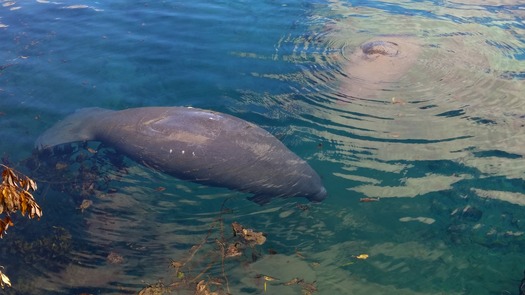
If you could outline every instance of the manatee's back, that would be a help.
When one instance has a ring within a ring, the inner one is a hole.
[[[318,176],[305,161],[301,159],[287,148],[277,139],[265,130],[244,120],[225,114],[200,109],[176,107],[147,107],[117,111],[110,116],[111,124],[96,134],[97,139],[108,144],[138,162],[181,179],[263,195],[267,197],[315,196],[323,188]]]
[[[147,156],[150,161],[149,165],[180,178],[216,186],[220,186],[256,194],[263,197],[258,202],[263,203],[268,201],[270,197],[284,197],[301,196],[317,198],[317,195],[323,188],[319,177],[307,163],[292,152],[276,138],[264,129],[234,116],[200,109],[182,108],[172,108],[163,115],[151,121],[144,120],[139,127],[143,135],[161,135],[162,139],[150,139],[148,143],[143,142],[141,152],[144,156],[148,151],[155,151]]]

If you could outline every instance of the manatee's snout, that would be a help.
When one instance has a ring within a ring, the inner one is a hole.
[[[361,49],[364,54],[368,56],[376,55],[380,55],[392,57],[396,56],[399,52],[399,47],[397,43],[392,42],[388,41],[384,41],[378,40],[379,41],[375,41],[367,42],[361,45]]]
[[[320,191],[317,193],[313,195],[308,196],[307,199],[312,202],[320,202],[327,198],[327,192],[325,188],[326,187],[321,187]]]

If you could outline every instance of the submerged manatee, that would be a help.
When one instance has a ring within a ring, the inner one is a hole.
[[[383,89],[388,89],[390,83],[396,82],[410,70],[418,59],[422,47],[416,38],[408,36],[382,36],[366,41],[349,53],[345,51],[347,48],[343,49],[344,60],[342,66],[344,73],[348,76],[340,83],[341,92],[351,97],[368,99],[377,97]]]
[[[250,199],[259,204],[267,203],[271,198],[305,197],[311,201],[321,201],[328,196],[319,176],[307,163],[292,152],[267,131],[244,120],[225,114],[200,109],[179,107],[146,107],[116,111],[98,108],[82,109],[59,122],[41,135],[35,143],[36,148],[41,150],[65,143],[94,140],[104,143],[140,163],[184,180],[246,192],[255,194]]]
[[[363,53],[368,56],[381,55],[393,57],[399,54],[399,45],[393,42],[379,40],[377,41],[373,41],[364,43],[360,47]]]

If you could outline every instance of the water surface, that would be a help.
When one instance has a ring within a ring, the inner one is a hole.
[[[152,284],[163,285],[166,293],[194,294],[198,280],[206,280],[213,290],[242,294],[516,294],[522,276],[525,244],[523,212],[525,94],[525,7],[517,1],[450,1],[199,1],[58,3],[51,1],[3,1],[0,10],[0,149],[4,162],[33,177],[41,186],[35,195],[45,214],[40,221],[17,218],[4,239],[0,261],[13,284],[9,294],[133,294]],[[262,126],[305,160],[320,174],[330,195],[322,204],[309,204],[300,199],[276,200],[262,207],[245,200],[248,195],[181,181],[136,164],[111,150],[91,143],[38,162],[30,160],[35,139],[51,125],[79,108],[94,106],[115,109],[148,106],[192,106],[228,113]],[[359,51],[363,43],[392,37],[400,44],[412,44],[405,59],[387,71],[387,65],[363,61]],[[220,262],[221,242],[232,239],[231,223],[235,221],[266,235],[267,241],[252,252]],[[190,261],[180,274],[172,262]],[[90,207],[79,209],[84,200],[92,201]],[[265,283],[263,275],[277,279]],[[364,197],[379,201],[361,202]]]

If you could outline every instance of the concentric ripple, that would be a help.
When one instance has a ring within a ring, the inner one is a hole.
[[[408,173],[413,161],[453,161],[480,171],[486,177],[495,175],[523,179],[521,171],[525,168],[524,153],[521,148],[525,143],[524,121],[525,102],[522,98],[525,88],[519,73],[525,64],[523,56],[524,41],[516,38],[515,30],[524,30],[518,23],[497,24],[493,21],[479,22],[478,17],[490,16],[495,19],[501,16],[491,14],[489,8],[450,5],[424,15],[393,14],[380,9],[355,7],[334,1],[331,9],[324,13],[340,16],[323,25],[317,23],[318,16],[312,18],[314,31],[323,32],[316,35],[317,50],[315,63],[304,67],[302,83],[308,83],[303,88],[310,110],[301,117],[316,129],[325,128],[319,136],[336,143],[338,159],[343,165],[335,175],[346,180],[352,179],[347,188],[372,196],[388,197],[400,196],[382,187],[383,178],[357,176],[362,173],[374,175],[371,171],[385,172],[394,171]],[[440,191],[463,179],[470,179],[470,175],[448,175],[438,179],[445,184],[434,188]],[[368,172],[362,172],[358,167],[366,167]],[[411,189],[428,192],[432,190]],[[464,20],[458,23],[457,18]]]

